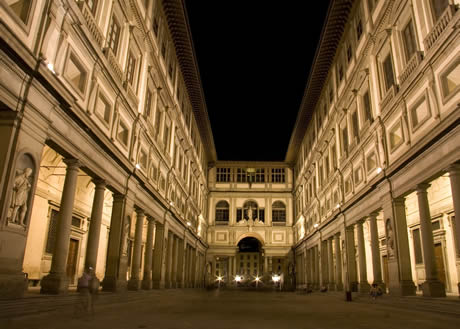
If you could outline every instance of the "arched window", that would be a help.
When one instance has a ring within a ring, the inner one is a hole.
[[[277,201],[272,204],[272,222],[285,222],[286,220],[286,208],[284,204],[280,201]]]
[[[229,205],[227,201],[221,200],[216,205],[215,220],[217,224],[222,223],[228,223],[229,219]]]

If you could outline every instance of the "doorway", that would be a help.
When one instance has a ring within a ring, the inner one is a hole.
[[[444,263],[442,248],[442,244],[440,243],[436,243],[435,246],[435,262],[438,276],[438,280],[444,284],[444,286],[447,291],[446,275]]]
[[[78,251],[79,241],[76,239],[72,239],[71,237],[70,241],[68,255],[67,260],[66,273],[68,278],[71,285],[74,285],[75,283],[77,268],[77,261]]]

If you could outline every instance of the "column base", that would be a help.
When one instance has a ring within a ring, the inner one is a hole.
[[[336,287],[335,283],[329,283],[328,286],[328,291],[334,291]]]
[[[441,282],[437,280],[431,280],[429,281],[425,281],[422,285],[423,296],[426,297],[446,297],[445,288],[442,282]]]
[[[0,299],[5,299],[22,298],[26,290],[27,292],[28,281],[24,273],[19,273],[17,274],[0,274]]]
[[[335,288],[337,292],[338,291],[343,291],[343,284],[341,283],[337,283]]]
[[[152,280],[152,285],[153,289],[161,289],[165,288],[165,283],[164,281],[160,281],[154,280],[153,282]]]
[[[413,282],[414,281],[400,281],[399,286],[390,286],[389,289],[389,293],[390,295],[401,296],[415,296],[416,294],[416,288]]]
[[[41,279],[40,283],[41,287],[40,294],[54,294],[58,295],[63,294],[67,294],[68,290],[69,283],[69,279],[67,278],[66,273],[50,273]]]
[[[359,285],[359,292],[362,294],[368,294],[370,291],[370,286],[368,282],[360,282]]]
[[[121,280],[111,277],[106,277],[102,282],[103,291],[118,292],[123,292],[127,290],[127,281],[125,280]]]
[[[141,286],[143,290],[150,290],[154,287],[153,286],[152,280],[143,280]]]
[[[142,281],[138,279],[133,279],[133,278],[129,280],[128,283],[127,288],[128,286],[128,290],[132,290],[135,291],[140,290]]]
[[[358,288],[359,284],[358,282],[351,282],[350,285],[350,289],[351,287],[350,291],[353,292],[358,292]]]

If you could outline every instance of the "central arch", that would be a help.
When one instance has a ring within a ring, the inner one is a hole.
[[[264,272],[263,265],[264,261],[263,254],[263,243],[261,237],[257,234],[251,232],[240,237],[237,243],[238,249],[237,256],[237,262],[236,273],[243,278],[243,282],[251,283],[256,277],[262,276]]]
[[[236,246],[238,246],[238,245],[241,241],[242,240],[246,238],[251,237],[256,239],[260,242],[262,247],[263,247],[265,243],[263,238],[260,234],[253,232],[249,232],[241,235],[238,239],[236,243]]]

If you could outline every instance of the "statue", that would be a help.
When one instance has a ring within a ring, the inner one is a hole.
[[[28,208],[27,203],[29,196],[29,192],[32,185],[30,178],[33,171],[30,167],[23,170],[17,170],[17,174],[15,178],[12,196],[10,209],[11,213],[10,222],[24,226],[25,226],[25,216]]]
[[[393,256],[394,254],[394,235],[393,230],[391,224],[391,220],[388,218],[386,222],[387,243],[387,251],[389,256]]]
[[[128,253],[128,246],[129,232],[130,220],[129,215],[128,217],[125,221],[123,229],[122,242],[122,253],[123,255],[127,255]]]
[[[250,206],[247,212],[248,220],[252,220],[253,218],[253,211],[251,206]]]

